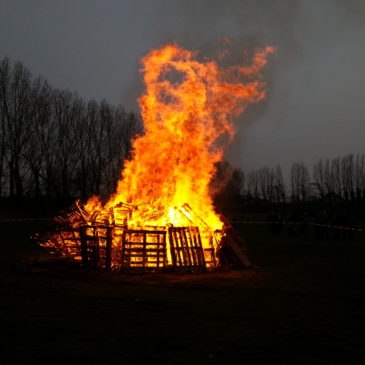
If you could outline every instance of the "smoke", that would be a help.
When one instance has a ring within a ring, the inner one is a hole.
[[[265,74],[268,95],[265,101],[248,109],[237,121],[237,136],[227,155],[230,162],[239,167],[255,167],[282,164],[285,172],[293,161],[303,161],[310,164],[321,157],[326,158],[353,152],[364,152],[362,137],[365,132],[364,114],[365,108],[361,101],[364,76],[365,49],[362,45],[365,34],[365,3],[357,1],[282,0],[278,1],[232,0],[225,3],[219,0],[177,1],[161,1],[154,1],[153,15],[159,20],[155,24],[156,39],[164,43],[174,41],[186,47],[199,50],[202,54],[213,54],[219,45],[218,37],[230,37],[236,40],[234,44],[238,49],[245,48],[250,51],[255,47],[272,45],[278,48],[277,54],[269,61]]]
[[[28,1],[3,0],[0,4],[0,54],[24,62],[34,74],[42,73],[54,87],[75,90],[85,98],[105,99],[114,103],[120,102],[128,109],[137,109],[136,100],[144,91],[138,67],[139,61],[149,50],[170,42],[176,42],[185,48],[198,50],[201,55],[213,56],[221,44],[218,39],[224,37],[234,38],[232,49],[252,51],[256,47],[277,46],[277,54],[270,58],[264,76],[267,83],[267,99],[250,107],[237,121],[237,137],[227,154],[230,162],[239,167],[260,167],[279,163],[286,169],[294,160],[311,163],[319,158],[331,158],[349,153],[363,153],[365,103],[362,101],[365,57],[365,2],[354,0],[170,0],[104,0],[87,0],[52,2],[42,0]],[[233,53],[233,61],[238,61],[242,54],[237,51]]]

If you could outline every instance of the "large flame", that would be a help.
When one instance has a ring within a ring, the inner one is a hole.
[[[126,162],[124,170],[116,192],[106,204],[105,209],[116,206],[122,202],[132,204],[139,207],[139,214],[134,214],[135,223],[141,225],[165,225],[169,223],[176,225],[187,225],[187,214],[179,214],[187,202],[198,216],[203,217],[208,226],[214,229],[220,229],[222,224],[214,209],[209,190],[209,184],[215,172],[215,164],[222,159],[224,148],[234,134],[232,119],[240,114],[249,103],[257,102],[265,97],[264,85],[259,74],[265,63],[266,56],[275,50],[271,47],[256,51],[251,66],[236,66],[222,69],[213,61],[199,62],[195,53],[181,48],[175,44],[170,44],[158,49],[151,50],[141,61],[146,91],[139,100],[146,134],[135,139],[133,145],[132,159]],[[95,209],[95,197],[85,207]],[[153,217],[149,221],[147,212]]]
[[[82,209],[86,216],[84,220],[87,225],[92,225],[96,216],[104,222],[112,217],[115,227],[129,227],[133,229],[151,229],[151,227],[200,227],[203,249],[216,250],[219,240],[212,240],[212,235],[219,235],[218,231],[222,229],[223,223],[214,209],[212,198],[209,191],[209,185],[216,171],[216,163],[222,160],[224,149],[234,135],[233,119],[243,112],[247,105],[262,100],[265,96],[264,85],[260,73],[266,62],[266,56],[275,50],[271,47],[255,51],[250,65],[240,65],[222,68],[214,61],[199,61],[197,54],[173,44],[169,44],[159,49],[152,50],[141,60],[146,90],[139,100],[144,124],[145,134],[134,139],[131,159],[126,162],[116,192],[106,204],[102,204],[98,197],[92,197]],[[46,245],[55,247],[61,238],[55,235]],[[78,226],[78,222],[69,216],[68,220],[74,228]],[[128,218],[126,224],[126,211],[127,206]],[[171,262],[170,255],[167,262]]]

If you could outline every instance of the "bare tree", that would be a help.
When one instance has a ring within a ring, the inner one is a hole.
[[[354,197],[354,156],[352,154],[344,156],[341,160],[341,180],[344,199],[347,201],[352,201]]]
[[[8,149],[7,160],[9,169],[10,179],[9,187],[10,191],[10,196],[16,196],[20,199],[23,195],[23,180],[28,171],[24,163],[23,156],[26,144],[33,133],[32,122],[34,115],[33,94],[31,84],[31,73],[20,63],[16,63],[12,69],[9,86],[2,96],[5,113],[5,125],[7,130],[8,144]]]
[[[93,145],[93,140],[95,132],[95,129],[99,122],[99,106],[97,102],[92,100],[83,105],[81,115],[75,122],[75,133],[77,141],[75,146],[78,159],[78,165],[76,179],[77,190],[84,199],[93,194],[96,189],[94,185],[96,171],[93,168],[95,161],[99,156],[95,156]]]
[[[235,197],[241,196],[243,189],[245,181],[245,177],[244,173],[241,169],[237,168],[234,168],[232,172],[230,180],[228,184],[227,189],[228,189],[230,194]]]
[[[10,78],[10,65],[9,60],[6,58],[1,61],[0,66],[0,123],[1,121],[0,130],[0,197],[2,197],[4,193],[5,188],[4,188],[7,183],[5,176],[7,172],[6,166],[6,162],[8,146],[8,138],[7,121],[9,117],[8,112],[7,105],[9,96]]]
[[[257,200],[258,199],[260,198],[259,189],[259,171],[254,169],[248,173],[247,180],[247,195]]]
[[[292,200],[293,202],[302,201],[306,201],[309,196],[310,186],[310,177],[309,170],[303,162],[297,162],[292,165],[290,173],[291,188]]]
[[[54,172],[61,183],[60,189],[57,193],[64,198],[68,198],[72,196],[72,186],[74,175],[76,171],[77,160],[76,145],[78,143],[76,134],[75,133],[75,121],[79,115],[79,110],[82,103],[80,99],[75,95],[67,91],[57,90],[53,92],[53,99],[54,115],[57,131],[57,140],[55,152],[57,163],[56,169]]]
[[[324,167],[323,160],[321,159],[316,163],[314,164],[313,169],[313,182],[315,185],[318,192],[320,198],[324,198],[327,192],[326,185]]]
[[[279,203],[285,203],[286,199],[286,186],[283,177],[282,170],[280,165],[277,165],[275,169],[274,176],[274,181],[275,197],[275,201]]]
[[[105,170],[109,170],[107,166],[111,163],[107,156],[107,150],[111,148],[108,144],[107,136],[110,129],[112,129],[113,123],[113,107],[109,105],[106,101],[102,101],[98,109],[98,113],[94,114],[96,110],[95,107],[91,110],[89,105],[88,111],[92,113],[93,117],[89,126],[89,135],[92,148],[91,147],[90,153],[92,157],[91,164],[91,169],[92,173],[91,180],[93,193],[100,195],[103,182],[103,174]]]
[[[355,189],[356,199],[361,203],[365,198],[365,154],[359,155],[360,154],[356,155],[355,180]]]
[[[25,162],[28,166],[31,172],[28,190],[30,195],[38,198],[43,194],[42,181],[46,180],[42,171],[49,157],[52,152],[51,148],[53,144],[47,143],[47,135],[50,131],[51,109],[51,89],[46,80],[40,77],[39,77],[32,83],[32,101],[34,109],[34,113],[31,122],[32,132],[25,145],[23,156]]]

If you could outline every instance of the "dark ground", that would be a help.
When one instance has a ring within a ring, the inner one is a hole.
[[[38,265],[31,262],[44,252],[26,237],[42,228],[43,222],[0,223],[1,233],[0,283],[1,297],[1,364],[91,364],[207,364],[364,364],[364,326],[361,320],[364,277],[365,234],[358,233],[354,241],[318,240],[297,236],[272,236],[265,225],[246,225],[238,227],[247,242],[251,257],[260,268],[252,270],[183,275],[173,274],[124,275],[83,272],[77,268],[56,262]]]

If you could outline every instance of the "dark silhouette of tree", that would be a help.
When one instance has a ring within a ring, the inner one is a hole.
[[[8,145],[7,123],[8,115],[7,104],[7,100],[9,92],[10,80],[10,67],[9,60],[6,58],[0,62],[0,123],[1,121],[0,130],[0,197],[5,193],[6,185],[7,169]]]
[[[30,173],[27,186],[27,194],[38,199],[42,196],[43,192],[42,182],[44,181],[44,175],[42,169],[43,165],[47,162],[48,156],[50,153],[50,143],[46,144],[46,131],[49,130],[49,126],[51,114],[51,89],[46,80],[40,77],[33,82],[32,90],[33,94],[32,100],[34,111],[33,117],[31,120],[31,129],[32,131],[25,145],[23,156],[24,161],[26,166],[28,166]]]
[[[309,196],[310,190],[310,176],[309,171],[306,165],[302,162],[297,162],[292,165],[290,173],[291,192],[291,196],[292,202],[302,202],[306,201]]]
[[[127,113],[123,107],[110,105],[105,100],[99,103],[93,100],[85,101],[76,94],[66,90],[52,89],[43,77],[33,78],[27,68],[19,62],[13,65],[5,57],[0,63],[0,197],[6,196],[21,198],[25,196],[39,199],[42,195],[48,198],[70,199],[80,197],[85,199],[94,194],[109,194],[114,191],[125,159],[130,157],[134,136],[143,132],[140,116],[133,112]]]
[[[10,179],[9,184],[10,196],[15,197],[22,198],[24,193],[24,179],[28,171],[27,167],[24,162],[23,156],[28,142],[33,133],[32,122],[34,116],[35,110],[33,102],[34,98],[34,91],[31,84],[31,73],[20,63],[16,63],[10,72],[9,84],[4,88],[4,92],[2,96],[3,100],[5,123],[5,127],[7,131],[8,147],[7,159]]]
[[[269,204],[280,203],[284,203],[286,200],[286,187],[280,165],[278,165],[274,168],[269,167],[265,167],[255,170],[253,170],[248,173],[245,193],[248,197],[253,198],[256,200],[261,200],[265,201]]]

